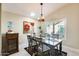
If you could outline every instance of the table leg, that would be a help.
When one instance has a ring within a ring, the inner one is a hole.
[[[43,43],[42,45],[42,53],[43,51]]]
[[[62,41],[60,44],[60,55],[62,52]]]
[[[54,56],[55,55],[54,51],[54,47],[50,47],[49,55],[52,56]]]

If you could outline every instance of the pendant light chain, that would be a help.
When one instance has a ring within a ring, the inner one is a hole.
[[[44,22],[43,10],[43,3],[40,3],[41,7],[41,12],[40,16],[41,16],[39,20],[40,22]]]
[[[43,9],[42,5],[43,7],[43,3],[39,4],[41,5],[41,16],[43,16],[42,9]]]

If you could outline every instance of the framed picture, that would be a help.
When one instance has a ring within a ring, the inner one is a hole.
[[[7,24],[8,32],[12,32],[13,26],[13,22],[12,21],[8,21]]]
[[[29,22],[25,21],[23,23],[23,33],[29,33],[33,32],[34,28],[32,27],[34,27],[34,23],[33,22]]]

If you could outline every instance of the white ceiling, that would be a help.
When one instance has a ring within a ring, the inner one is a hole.
[[[24,16],[30,17],[36,19],[39,17],[40,17],[40,13],[41,9],[40,3],[3,3],[2,6],[2,10],[10,12]],[[43,12],[44,16],[46,16],[52,12],[53,12],[59,8],[67,4],[65,3],[66,4],[62,3],[44,3],[43,6]],[[30,14],[31,12],[35,13],[35,17],[31,17]]]

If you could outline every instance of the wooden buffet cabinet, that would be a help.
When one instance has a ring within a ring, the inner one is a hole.
[[[3,35],[2,38],[2,55],[4,56],[12,54],[16,52],[18,52],[18,33],[7,33]]]

